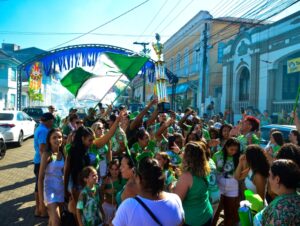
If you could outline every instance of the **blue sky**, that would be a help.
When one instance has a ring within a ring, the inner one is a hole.
[[[146,0],[44,0],[0,0],[0,41],[7,43],[14,43],[19,45],[23,48],[34,46],[43,49],[47,50],[56,46],[77,36],[79,34],[65,35],[29,35],[13,34],[10,32],[31,32],[84,33],[108,21],[141,3]],[[154,36],[155,32],[159,32],[162,36],[162,41],[164,41],[178,30],[182,26],[201,10],[207,10],[211,12],[214,17],[229,15],[232,9],[245,0],[149,0],[145,4],[124,16],[109,24],[95,31],[95,33],[102,34],[111,34],[109,35],[87,35],[66,45],[89,43],[94,43],[109,44],[128,48],[137,51],[141,51],[141,47],[131,44],[135,41],[154,41]],[[296,11],[300,6],[299,2],[285,12],[271,20],[277,20]],[[156,18],[153,17],[157,14]]]

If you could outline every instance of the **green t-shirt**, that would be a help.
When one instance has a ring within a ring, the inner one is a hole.
[[[54,115],[53,128],[60,128],[61,123],[61,119],[59,115]]]
[[[130,150],[131,152],[136,154],[141,153],[144,151],[141,146],[140,146],[138,142],[137,142],[133,144]],[[148,143],[147,147],[144,149],[150,151],[154,153],[156,152],[156,142],[152,140],[151,139]]]
[[[88,153],[90,161],[90,165],[94,167],[97,171],[99,167],[99,163],[101,159],[102,161],[102,157],[100,156],[99,149],[95,146],[97,145],[92,144],[88,151]]]
[[[219,187],[217,183],[217,170],[215,162],[210,158],[209,161],[210,170],[211,170],[209,177],[209,185],[208,189],[209,193],[209,199],[212,205],[213,204],[218,203],[220,200],[220,194]]]
[[[95,184],[93,188],[91,190],[89,187],[85,186],[81,192],[79,196],[76,208],[80,211],[82,220],[84,226],[89,226],[100,225],[102,222],[102,217],[100,213],[101,198],[100,193],[100,189],[98,184]]]
[[[127,144],[127,140],[126,135],[122,128],[120,127],[118,127],[115,132],[112,138],[111,139],[111,148],[113,152],[115,152],[119,151],[120,147],[120,142],[122,142],[126,145]]]
[[[63,135],[69,136],[68,135],[72,132],[72,130],[69,125],[70,124],[67,124],[62,126],[62,131]]]
[[[237,138],[240,143],[240,148],[242,153],[245,153],[247,146],[248,144],[249,146],[248,139],[247,137],[250,136],[252,137],[252,144],[258,144],[258,145],[260,144],[260,140],[259,139],[256,135],[257,134],[251,133],[249,133],[245,135],[239,135]]]
[[[201,225],[205,223],[211,218],[212,218],[213,210],[209,200],[208,185],[209,187],[208,177],[201,177],[193,176],[193,180],[192,187],[188,190],[186,195],[182,203],[185,214],[185,223],[192,226]]]
[[[207,130],[203,128],[202,130],[203,136],[207,141],[210,141],[211,139],[210,135],[208,131],[209,130]]]
[[[164,171],[165,179],[165,186],[166,188],[170,185],[176,181],[176,179],[174,173],[170,170],[164,170],[163,173]]]
[[[223,151],[217,151],[213,156],[212,158],[216,165],[216,170],[217,168],[218,175],[221,175],[226,178],[232,178],[234,173],[235,168],[234,167],[233,157],[231,156],[227,156],[226,162],[224,166],[224,162]]]

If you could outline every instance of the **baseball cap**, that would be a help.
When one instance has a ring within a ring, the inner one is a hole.
[[[41,121],[47,121],[54,120],[55,119],[52,113],[48,112],[46,113],[44,113],[41,117]]]
[[[214,123],[213,127],[216,129],[220,129],[222,125],[220,122],[215,122],[217,123]]]

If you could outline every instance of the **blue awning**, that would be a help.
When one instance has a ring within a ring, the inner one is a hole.
[[[190,87],[189,86],[187,83],[184,83],[176,85],[176,89],[175,94],[184,93],[188,91],[186,90]],[[167,88],[167,94],[170,95],[172,94],[172,86],[168,87]]]

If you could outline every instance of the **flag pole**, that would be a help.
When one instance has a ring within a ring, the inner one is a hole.
[[[95,105],[94,109],[96,109],[98,105],[98,104],[102,102],[103,100],[107,95],[110,91],[111,88],[115,85],[116,85],[116,84],[121,78],[124,74],[121,74],[119,77],[110,88],[104,95],[97,104],[97,105]]]
[[[116,100],[122,95],[131,83],[131,80],[118,95],[113,101],[112,104],[113,105]]]

